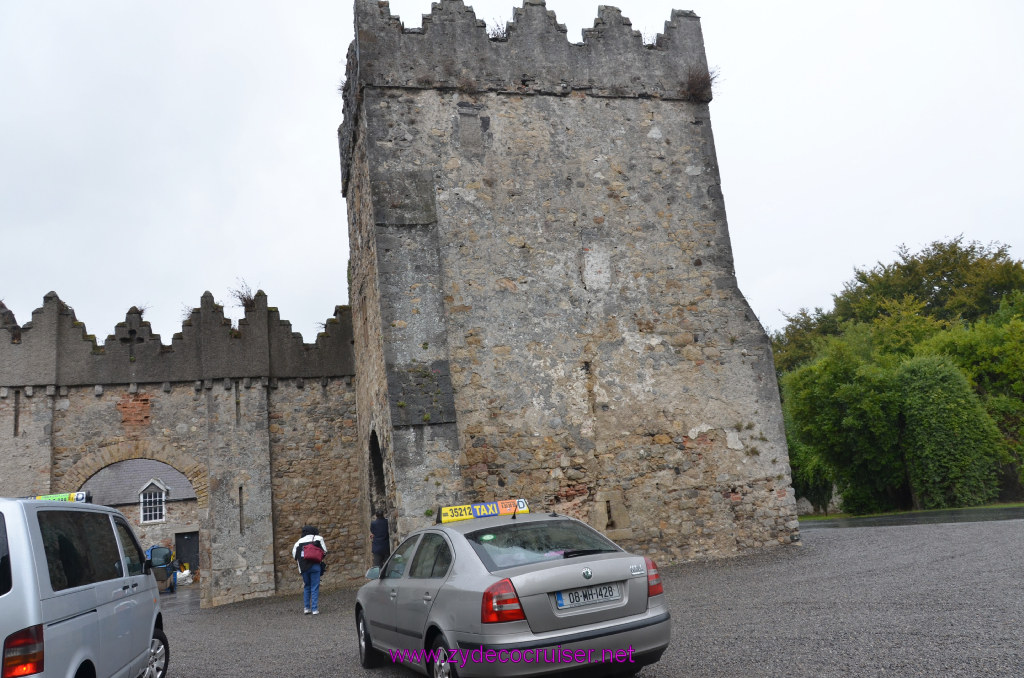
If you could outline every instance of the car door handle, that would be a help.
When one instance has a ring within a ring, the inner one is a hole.
[[[397,595],[397,589],[391,589],[389,593],[389,598],[394,599]]]
[[[432,601],[432,596],[429,592],[425,592],[423,598],[424,603],[428,603]]]
[[[128,586],[130,585],[126,584],[122,587],[122,591],[128,591],[130,587]]]

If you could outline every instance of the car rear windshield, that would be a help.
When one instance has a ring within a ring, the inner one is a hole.
[[[10,591],[12,587],[12,575],[10,553],[7,537],[5,519],[3,513],[0,513],[0,596],[4,595]]]
[[[621,551],[615,544],[596,531],[576,521],[566,519],[538,522],[511,522],[467,533],[466,537],[487,569],[492,571],[533,563],[558,560],[596,553]]]

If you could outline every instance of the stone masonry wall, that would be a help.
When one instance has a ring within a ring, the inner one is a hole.
[[[367,468],[372,469],[369,459],[372,435],[376,434],[382,457],[384,498],[377,498],[377,506],[368,498],[370,510],[384,510],[392,519],[392,528],[399,533],[404,531],[392,512],[401,502],[395,497],[396,471],[392,453],[392,429],[387,386],[387,369],[384,357],[382,306],[377,272],[378,268],[375,224],[369,184],[369,169],[365,159],[365,149],[361,147],[358,167],[350,176],[351,185],[357,188],[346,193],[349,221],[350,264],[350,296],[354,310],[352,318],[355,362],[359,365],[356,387],[358,418],[358,449],[367,462]]]
[[[55,401],[53,390],[29,386],[18,388],[0,386],[0,438],[4,460],[0,473],[0,496],[31,496],[51,493],[50,470],[50,440]]]
[[[274,593],[273,528],[271,522],[271,488],[266,390],[258,380],[245,389],[240,382],[221,380],[197,389],[193,384],[172,384],[169,389],[140,387],[108,386],[101,390],[72,387],[54,423],[53,486],[62,491],[75,491],[98,469],[128,458],[154,458],[169,464],[190,478],[198,498],[202,603],[215,605]]]
[[[215,605],[295,590],[294,562],[282,556],[297,536],[296,521],[318,523],[335,548],[339,584],[345,572],[360,571],[367,561],[360,538],[369,520],[363,459],[356,451],[351,325],[348,310],[340,307],[314,345],[304,344],[259,292],[235,328],[207,293],[170,346],[164,346],[134,308],[102,346],[97,345],[70,308],[51,292],[28,325],[18,327],[8,312],[0,329],[0,478],[4,494],[16,496],[78,490],[89,477],[112,463],[135,458],[159,459],[187,476],[196,494],[194,518],[186,527],[199,530],[201,605]]]
[[[371,559],[367,547],[370,513],[365,501],[365,468],[357,451],[355,395],[351,377],[318,382],[282,384],[270,394],[270,430],[276,587],[278,592],[301,593],[302,583],[291,555],[291,547],[301,535],[302,525],[317,525],[327,544],[329,571],[322,582],[325,588],[364,581],[363,574]]]
[[[705,92],[693,91],[691,74],[708,73],[697,18],[677,11],[654,47],[646,47],[615,8],[605,8],[582,45],[571,45],[541,0],[526,0],[505,40],[488,40],[480,21],[458,0],[438,2],[420,30],[405,31],[383,4],[358,1],[356,42],[351,54],[341,146],[352,226],[370,238],[368,220],[373,218],[375,256],[354,253],[380,289],[379,308],[393,439],[394,481],[404,528],[423,523],[436,504],[521,496],[584,519],[621,542],[669,560],[726,555],[796,540],[797,526],[779,399],[768,338],[737,287]],[[373,210],[358,211],[370,190]]]

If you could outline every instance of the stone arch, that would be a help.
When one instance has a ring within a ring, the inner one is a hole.
[[[198,509],[209,509],[209,479],[206,467],[190,455],[167,445],[153,446],[143,440],[118,442],[86,455],[79,460],[63,475],[61,485],[71,488],[80,488],[91,476],[111,464],[132,459],[150,459],[166,463],[182,473],[190,482],[196,495]]]

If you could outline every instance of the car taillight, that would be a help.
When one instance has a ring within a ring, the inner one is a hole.
[[[43,647],[43,629],[41,625],[37,625],[22,630],[8,636],[4,641],[2,678],[13,678],[41,673],[44,667],[43,660],[44,656]]]
[[[648,597],[663,594],[663,587],[657,565],[650,557],[645,557],[647,571],[648,593]]]
[[[490,586],[484,591],[482,599],[481,618],[482,623],[492,623],[525,620],[525,615],[519,599],[510,579],[506,578]]]

